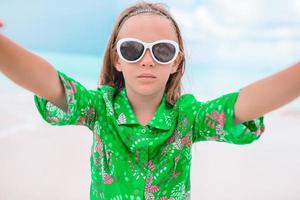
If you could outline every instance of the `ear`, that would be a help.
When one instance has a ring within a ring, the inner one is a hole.
[[[180,63],[182,58],[180,57],[182,56],[178,56],[175,61],[174,61],[172,65],[171,74],[175,73],[177,71],[179,63]]]
[[[117,71],[122,72],[122,68],[119,57],[118,57],[117,53],[114,53],[114,57],[113,55],[114,59],[114,66]]]

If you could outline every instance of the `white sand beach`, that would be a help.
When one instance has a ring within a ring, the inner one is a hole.
[[[40,116],[34,105],[33,95],[11,84],[5,90],[0,86],[1,95],[0,102],[1,120],[0,135],[0,200],[7,200],[51,200],[78,200],[89,199],[90,169],[89,163],[90,147],[92,140],[91,133],[86,127],[66,126],[61,127],[48,125]],[[193,146],[193,153],[191,179],[191,191],[193,200],[270,200],[296,200],[300,199],[300,191],[298,187],[300,183],[300,147],[298,143],[300,139],[300,110],[283,108],[265,115],[265,122],[266,130],[259,140],[249,145],[242,146],[216,142],[201,142]]]

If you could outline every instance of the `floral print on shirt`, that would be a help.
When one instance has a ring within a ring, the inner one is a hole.
[[[240,124],[234,124],[234,105],[240,92],[229,93],[207,102],[200,102],[191,94],[184,94],[177,100],[174,106],[168,104],[164,95],[153,117],[145,127],[140,124],[135,115],[126,93],[126,89],[118,90],[110,86],[102,86],[95,90],[89,90],[75,80],[61,72],[57,71],[65,91],[68,109],[64,111],[44,98],[34,95],[34,100],[37,108],[43,119],[51,125],[80,125],[88,127],[92,132],[93,141],[90,158],[91,172],[90,199],[95,200],[105,199],[106,200],[138,199],[181,200],[191,199],[190,182],[191,148],[194,143],[202,141],[215,141],[236,144],[248,144],[260,138],[264,130],[263,116]]]

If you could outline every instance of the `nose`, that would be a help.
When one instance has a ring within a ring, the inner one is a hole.
[[[151,53],[149,49],[147,49],[145,53],[140,62],[140,64],[142,67],[147,66],[151,66],[151,67],[155,66],[155,62],[152,57]]]

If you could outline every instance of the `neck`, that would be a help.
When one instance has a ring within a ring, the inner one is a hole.
[[[161,92],[150,95],[142,95],[135,92],[131,90],[128,90],[126,89],[127,96],[133,108],[135,114],[139,120],[141,124],[147,124],[148,121],[154,116],[155,112],[161,101],[163,96],[163,91]]]

